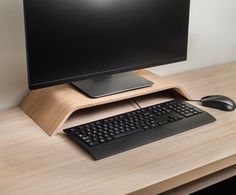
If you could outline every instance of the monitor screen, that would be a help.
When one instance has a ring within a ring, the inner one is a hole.
[[[189,8],[190,0],[24,0],[28,70],[29,88],[33,89],[71,82],[98,76],[124,72],[185,60],[187,55]]]

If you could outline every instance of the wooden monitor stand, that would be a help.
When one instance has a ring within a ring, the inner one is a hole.
[[[87,97],[87,96],[77,90],[72,86],[68,84],[61,85],[42,89],[34,90],[29,93],[21,105],[21,109],[44,130],[47,134],[51,136],[61,132],[63,125],[73,112],[86,108],[87,108],[114,102],[155,93],[169,89],[172,89],[187,99],[191,99],[187,92],[179,85],[170,82],[164,79],[149,71],[145,70],[141,70],[136,73],[153,82],[154,84],[150,87],[135,90],[117,94],[95,99]]]

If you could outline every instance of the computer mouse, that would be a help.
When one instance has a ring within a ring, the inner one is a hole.
[[[210,96],[206,96],[201,99],[201,102],[203,106],[209,107],[225,111],[231,111],[235,110],[236,106],[235,102],[231,99],[228,97],[221,95],[214,95]]]

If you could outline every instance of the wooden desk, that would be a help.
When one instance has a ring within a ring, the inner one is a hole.
[[[163,192],[185,184],[229,167],[235,164],[236,160],[236,112],[225,112],[208,108],[202,108],[217,118],[217,122],[146,145],[96,162],[79,147],[68,139],[64,134],[57,135],[51,138],[47,135],[29,118],[18,108],[13,108],[0,113],[0,194],[80,194],[84,195],[101,194],[154,194]],[[169,78],[183,85],[193,98],[198,99],[203,96],[210,94],[223,94],[236,100],[236,63],[220,65],[171,76]],[[74,124],[76,120],[73,120],[66,125]]]

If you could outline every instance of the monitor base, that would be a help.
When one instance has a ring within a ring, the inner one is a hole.
[[[96,78],[73,82],[72,85],[84,92],[87,95],[92,98],[97,98],[115,94],[146,87],[149,87],[153,85],[153,82],[150,81],[141,76],[134,72],[127,72],[123,73],[115,74],[112,75],[100,77],[96,77]]]

